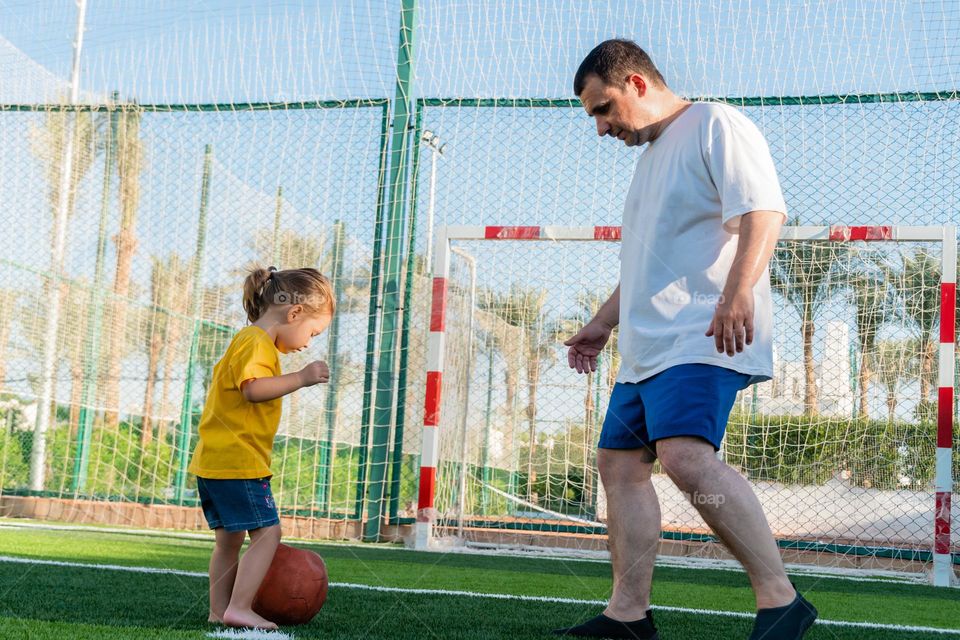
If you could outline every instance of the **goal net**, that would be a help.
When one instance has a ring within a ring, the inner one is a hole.
[[[731,414],[720,456],[751,483],[787,561],[845,568],[930,572],[938,583],[950,582],[950,480],[957,472],[949,450],[953,423],[955,234],[953,227],[831,227],[785,226],[769,268],[774,299],[774,378],[741,392]],[[432,296],[422,296],[426,345],[422,366],[423,432],[415,544],[422,548],[446,542],[583,552],[605,550],[607,509],[596,465],[596,444],[619,364],[615,332],[590,376],[569,369],[562,343],[592,317],[619,281],[619,227],[506,227],[450,226],[439,229],[431,273],[421,274],[432,283]],[[695,508],[656,465],[653,480],[662,508],[662,554],[728,557]]]

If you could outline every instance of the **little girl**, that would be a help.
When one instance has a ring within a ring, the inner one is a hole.
[[[252,601],[269,567],[281,537],[279,520],[270,487],[270,456],[281,413],[282,397],[300,388],[328,382],[329,372],[326,362],[314,361],[298,372],[281,375],[278,354],[300,351],[329,326],[336,306],[330,281],[313,268],[281,270],[254,268],[244,281],[243,304],[251,325],[237,332],[215,369],[199,426],[199,440],[188,471],[196,475],[202,510],[210,528],[217,532],[209,568],[210,590],[210,621],[236,627],[276,629],[277,625],[253,612]],[[251,543],[238,564],[238,558],[247,532]]]

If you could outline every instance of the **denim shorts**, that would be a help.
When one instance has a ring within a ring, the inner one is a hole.
[[[201,507],[210,529],[223,527],[227,532],[246,531],[279,524],[279,519],[270,486],[270,478],[250,479],[209,479],[198,477],[197,481]]]
[[[645,380],[635,383],[615,383],[602,428],[598,447],[609,449],[632,449],[646,447],[655,453],[656,440],[681,436],[702,438],[719,450],[729,416],[738,392],[754,382],[765,379],[718,366],[705,364],[684,364],[671,367]]]

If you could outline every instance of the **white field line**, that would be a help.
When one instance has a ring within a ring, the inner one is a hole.
[[[352,583],[330,582],[331,588],[364,590],[388,593],[414,594],[434,596],[449,596],[532,602],[602,606],[607,604],[607,600],[564,598],[560,597],[538,596],[436,589],[424,589],[378,586]],[[0,556],[0,562],[46,565],[87,569],[121,571],[141,573],[154,573],[203,578],[207,577],[207,573],[181,570],[117,565],[68,562],[6,556]],[[932,627],[819,619],[816,624],[832,626],[871,629],[879,629],[923,633],[936,633],[946,635],[960,636],[960,629],[952,629]],[[741,618],[754,618],[753,613],[654,605],[653,609],[658,610],[694,614]]]
[[[207,637],[214,638],[220,638],[234,640],[294,640],[294,636],[277,630],[268,631],[266,630],[225,628],[216,631],[207,633]]]
[[[516,557],[555,561],[596,563],[609,564],[609,553],[604,551],[588,552],[572,549],[567,556],[561,551],[537,548],[525,548],[514,545],[498,545],[494,543],[471,543],[464,545],[455,544],[441,550],[447,552],[506,557]],[[927,574],[879,570],[820,567],[798,564],[786,564],[786,570],[789,575],[793,575],[860,582],[871,582],[929,584],[930,580]],[[0,520],[0,529],[13,528],[108,533],[136,536],[148,536],[208,542],[213,542],[214,534],[145,529],[99,527],[83,525],[68,525]],[[729,571],[744,573],[742,566],[736,560],[730,560],[659,555],[656,561],[657,566],[685,569],[704,569]],[[323,541],[284,537],[284,543],[297,542],[316,545],[385,550],[401,552],[409,550],[395,543],[363,543],[348,541]]]

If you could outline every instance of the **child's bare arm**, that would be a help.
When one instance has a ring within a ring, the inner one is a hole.
[[[324,361],[316,361],[309,364],[300,371],[279,376],[253,379],[242,383],[241,389],[245,399],[250,402],[262,402],[279,398],[303,387],[329,382],[329,369]]]

